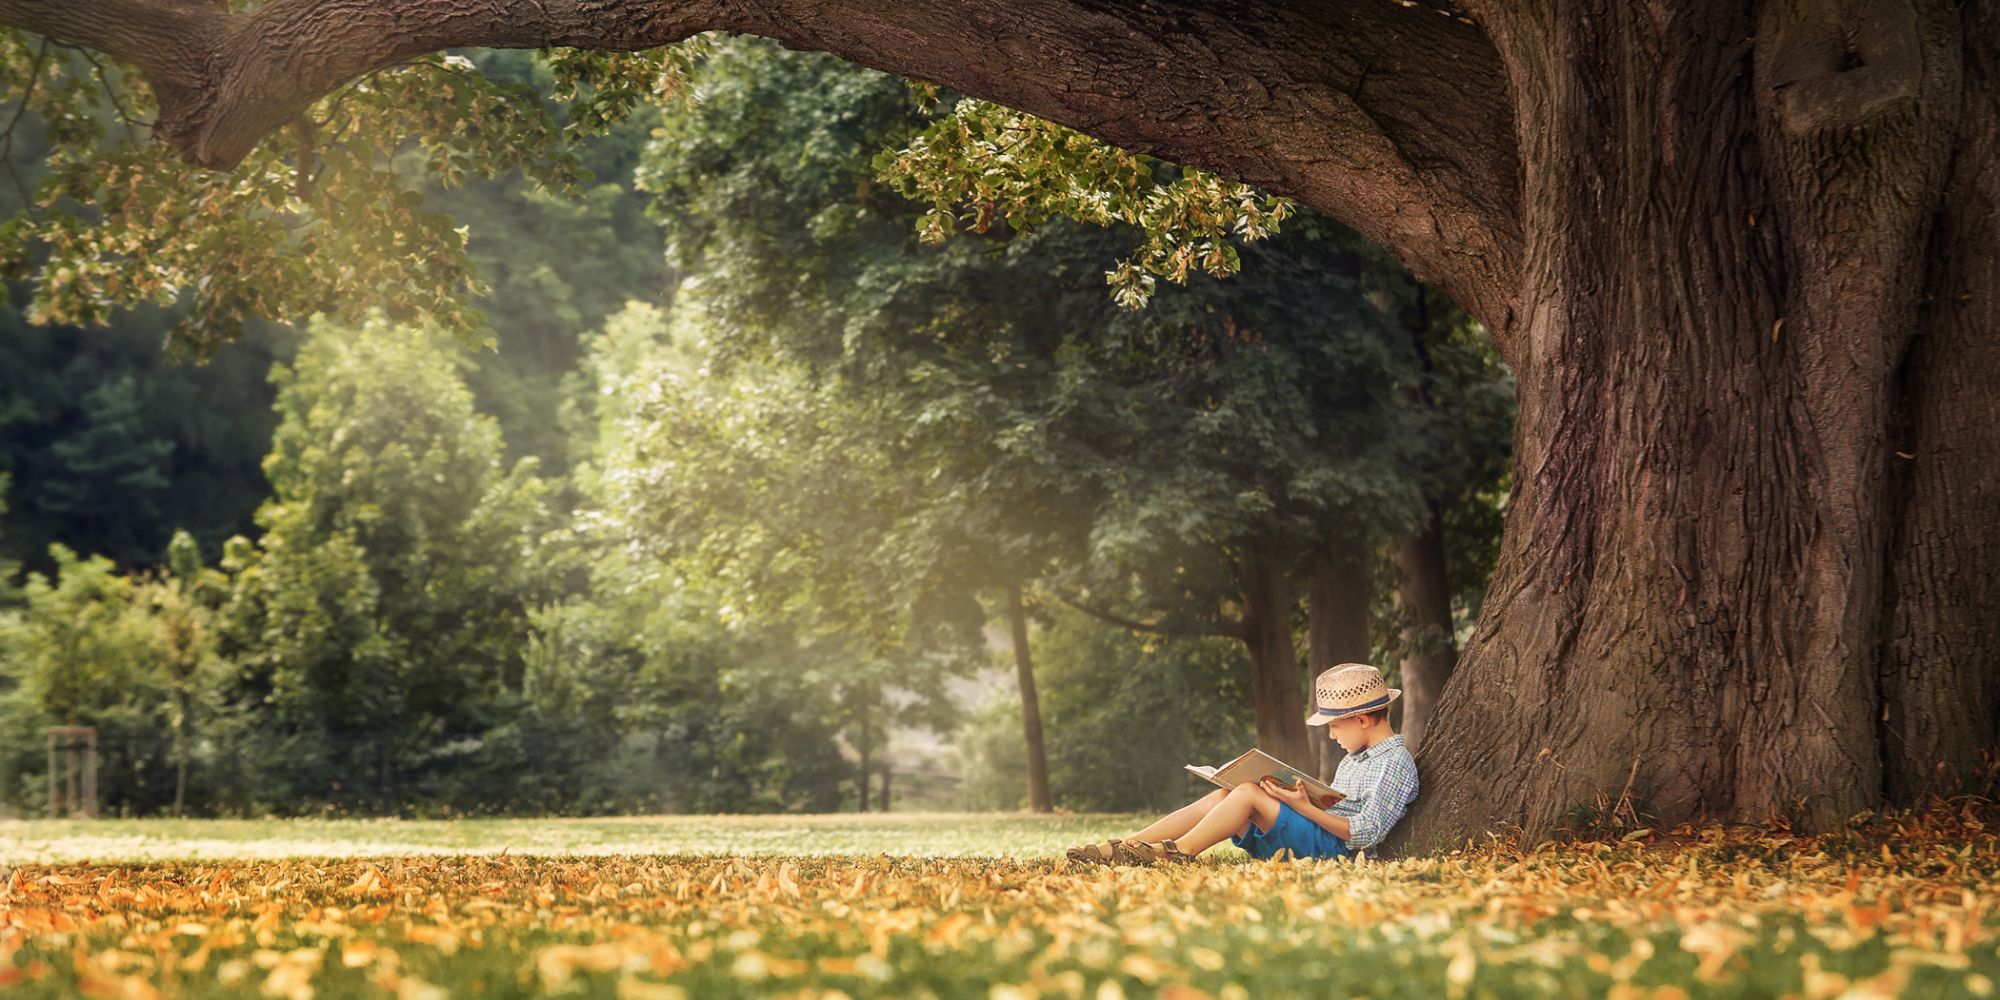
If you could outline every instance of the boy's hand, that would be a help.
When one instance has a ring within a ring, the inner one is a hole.
[[[1275,778],[1267,777],[1259,780],[1259,786],[1274,797],[1287,804],[1292,805],[1295,809],[1306,804],[1309,796],[1303,782],[1289,786],[1277,782]]]

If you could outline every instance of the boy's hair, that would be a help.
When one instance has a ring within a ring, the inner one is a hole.
[[[1388,709],[1384,708],[1374,710],[1357,715],[1356,717],[1366,720],[1368,724],[1372,726],[1380,722],[1386,722],[1389,715]]]

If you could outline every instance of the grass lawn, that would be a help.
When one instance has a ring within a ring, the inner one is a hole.
[[[1024,814],[967,814],[873,813],[790,816],[673,816],[530,819],[419,820],[373,819],[285,820],[0,820],[0,864],[166,860],[486,854],[591,855],[875,856],[879,855],[1060,857],[1066,845],[1133,832],[1152,817],[1103,815],[1040,817]]]
[[[1129,828],[1129,818],[920,815],[427,822],[0,822],[0,959],[0,993],[13,997],[395,996],[812,997],[1412,997],[1951,997],[1992,995],[2000,975],[2000,810],[1977,803],[1920,817],[1870,819],[1816,839],[1763,828],[1697,829],[1616,842],[1480,850],[1390,863],[1256,863],[1232,854],[1162,869],[1072,867],[1058,858],[1060,845]]]

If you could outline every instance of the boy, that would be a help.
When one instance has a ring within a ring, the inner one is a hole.
[[[1414,760],[1388,721],[1388,707],[1402,690],[1389,688],[1375,666],[1350,662],[1322,672],[1314,687],[1315,710],[1306,724],[1328,726],[1328,735],[1347,751],[1330,784],[1347,796],[1325,811],[1308,801],[1306,787],[1288,789],[1270,779],[1215,791],[1126,838],[1069,849],[1071,860],[1096,863],[1151,864],[1160,861],[1186,861],[1226,838],[1260,860],[1288,851],[1292,857],[1337,858],[1374,846],[1403,815],[1419,789]]]

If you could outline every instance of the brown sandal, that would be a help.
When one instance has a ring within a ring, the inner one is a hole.
[[[1124,848],[1127,842],[1118,838],[1112,838],[1100,844],[1096,843],[1081,845],[1067,849],[1066,856],[1070,861],[1083,864],[1093,864],[1112,865],[1121,863]]]
[[[1117,861],[1124,864],[1148,866],[1162,863],[1180,863],[1195,862],[1196,856],[1180,850],[1174,839],[1165,839],[1156,845],[1140,841],[1122,841]]]

